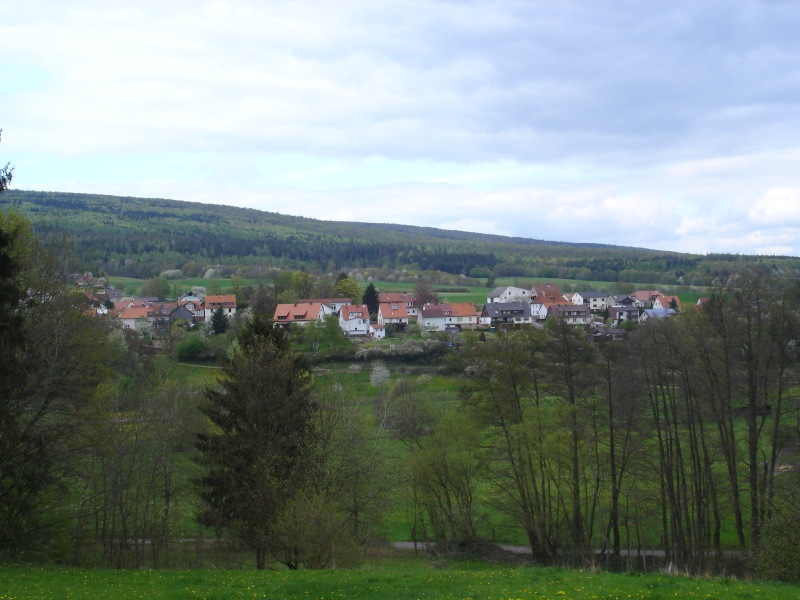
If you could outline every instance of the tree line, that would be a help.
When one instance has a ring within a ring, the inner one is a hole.
[[[463,387],[461,410],[444,410],[430,393],[428,376],[392,378],[382,365],[372,366],[372,402],[348,389],[346,376],[316,386],[309,369],[262,316],[235,323],[220,382],[203,392],[172,378],[170,362],[152,354],[141,338],[122,332],[86,315],[84,298],[67,283],[74,266],[61,239],[39,240],[25,218],[4,212],[0,224],[0,456],[0,552],[6,555],[45,556],[65,562],[123,567],[192,564],[185,541],[217,538],[229,557],[249,547],[259,568],[276,559],[291,567],[347,565],[378,531],[388,503],[389,486],[407,485],[410,536],[440,544],[480,542],[494,526],[523,531],[533,556],[542,563],[583,564],[632,551],[659,549],[679,568],[698,572],[724,563],[731,545],[763,573],[781,568],[797,547],[787,536],[799,523],[797,457],[800,423],[798,400],[798,282],[775,277],[770,269],[744,269],[699,310],[643,325],[622,342],[590,343],[585,331],[555,320],[547,327],[468,334],[449,353],[445,365]],[[401,463],[389,458],[387,439],[392,437],[407,447]],[[294,292],[307,283],[301,274],[286,281]]]
[[[722,254],[705,256],[594,244],[574,244],[447,231],[409,226],[326,222],[253,210],[185,202],[14,190],[3,195],[6,203],[31,218],[40,234],[63,229],[74,239],[85,269],[96,273],[143,278],[197,263],[206,268],[222,265],[233,268],[255,264],[321,273],[376,267],[422,271],[426,270],[477,277],[554,277],[571,279],[662,284],[724,285],[729,277],[744,266],[759,264],[780,276],[800,275],[800,260],[790,257],[752,257]]]

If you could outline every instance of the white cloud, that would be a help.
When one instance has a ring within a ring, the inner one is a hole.
[[[12,4],[0,0],[0,55],[14,82],[0,90],[0,126],[5,128],[2,151],[16,162],[15,183],[21,187],[168,197],[209,202],[223,202],[315,217],[448,226],[557,240],[628,244],[677,250],[800,253],[800,144],[800,79],[800,6],[794,3],[714,2],[641,3],[632,0],[588,2],[315,2],[140,2],[133,4],[39,1]]]
[[[755,202],[749,212],[749,217],[755,223],[763,225],[775,225],[800,227],[800,187],[777,187],[767,190],[763,197]]]

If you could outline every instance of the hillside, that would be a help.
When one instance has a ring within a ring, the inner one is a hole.
[[[213,266],[243,267],[260,265],[320,272],[377,267],[462,274],[480,278],[495,276],[563,277],[568,279],[704,285],[722,284],[729,274],[747,263],[765,264],[783,276],[800,276],[800,258],[732,255],[697,255],[586,243],[579,244],[454,231],[405,225],[332,222],[243,208],[171,200],[12,190],[5,194],[1,203],[28,216],[43,236],[59,229],[73,239],[87,270],[121,276],[150,277],[168,269],[183,269],[187,276]]]

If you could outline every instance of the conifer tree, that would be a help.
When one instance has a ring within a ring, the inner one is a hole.
[[[201,409],[211,423],[209,430],[198,436],[199,463],[206,469],[197,482],[204,508],[198,516],[200,522],[232,536],[256,551],[256,568],[264,569],[277,517],[301,485],[313,436],[312,420],[315,408],[309,375],[298,357],[289,350],[288,343],[279,330],[274,330],[268,320],[256,316],[241,329],[219,385],[206,391],[207,404]]]

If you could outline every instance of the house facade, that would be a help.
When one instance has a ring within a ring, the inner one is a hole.
[[[502,303],[530,301],[532,297],[532,291],[521,288],[512,286],[506,286],[504,287],[497,287],[490,292],[487,297],[487,303]]]
[[[606,292],[587,291],[585,292],[575,292],[572,296],[572,303],[575,305],[588,305],[590,311],[601,311],[607,309],[607,300],[608,296]]]
[[[406,304],[395,302],[386,302],[379,305],[377,320],[379,324],[384,326],[389,325],[394,325],[398,331],[403,331],[409,322],[409,314]]]
[[[576,325],[589,325],[592,321],[591,313],[587,305],[581,305],[555,304],[549,308],[549,317],[562,320],[569,324]]]
[[[339,314],[339,326],[348,337],[362,337],[369,336],[370,330],[370,317],[367,305],[354,305],[349,304],[341,306]]]
[[[211,321],[213,312],[218,309],[222,309],[224,315],[230,319],[235,315],[237,308],[236,296],[232,294],[230,295],[210,295],[205,297],[204,302],[204,319],[207,323]]]
[[[280,304],[276,307],[273,318],[273,327],[287,328],[294,324],[304,326],[308,324],[322,319],[329,314],[331,309],[321,303],[296,303],[294,304]]]
[[[632,304],[630,305],[622,305],[612,306],[608,308],[609,317],[616,326],[626,321],[638,322],[640,311],[641,310]]]
[[[430,331],[443,331],[447,330],[458,331],[465,329],[474,329],[478,324],[478,314],[473,303],[444,303],[440,304],[427,304],[421,310],[417,321],[423,329]]]
[[[526,302],[506,302],[502,303],[487,303],[483,308],[481,315],[481,322],[497,327],[513,325],[530,324],[534,322],[531,310],[531,305]]]

